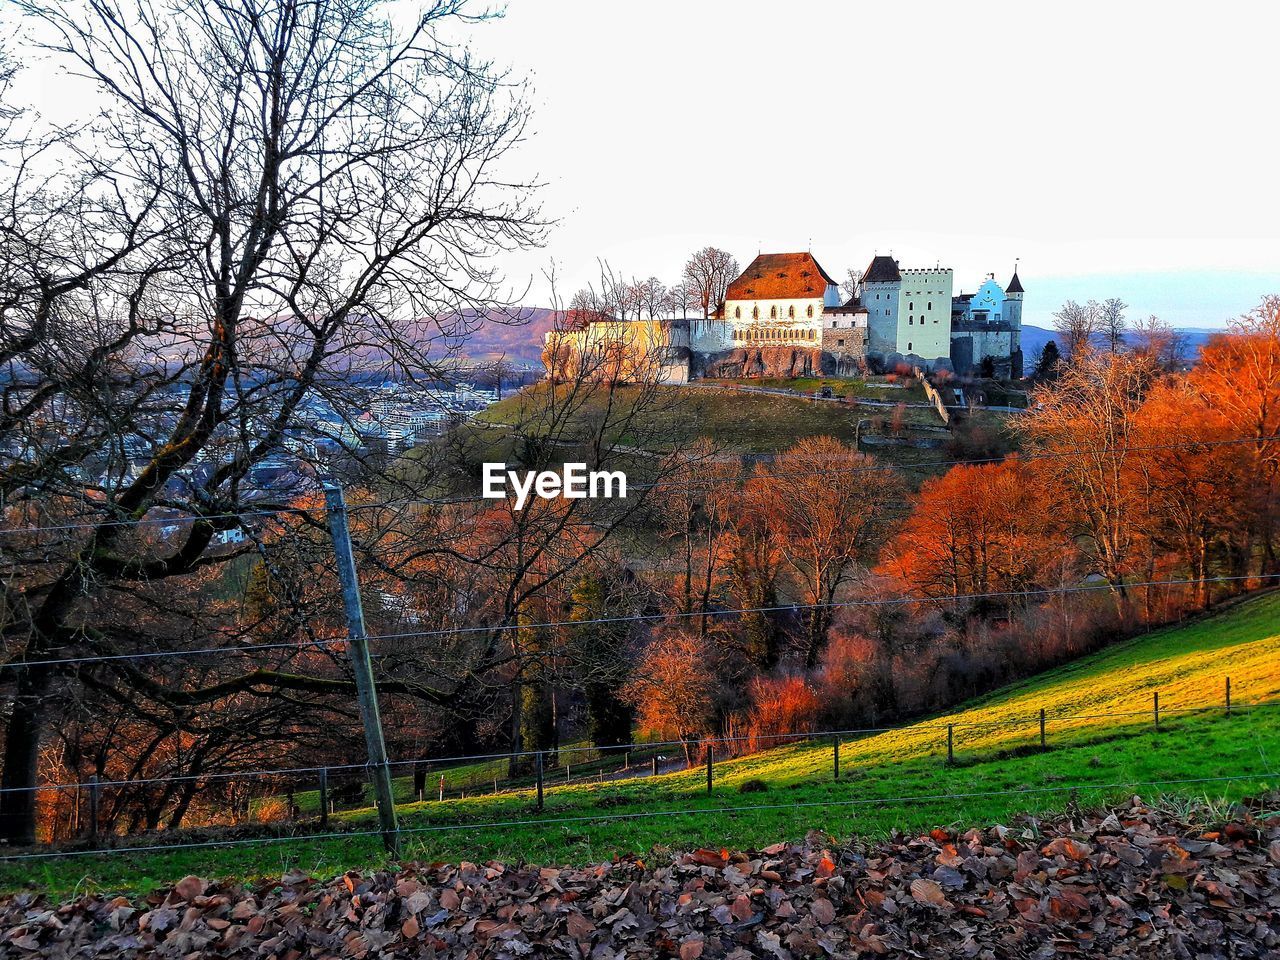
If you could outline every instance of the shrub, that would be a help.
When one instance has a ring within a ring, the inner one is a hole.
[[[739,792],[744,794],[766,792],[768,789],[768,784],[763,780],[758,778],[754,778],[745,781],[739,785]]]
[[[752,680],[748,690],[751,703],[742,724],[742,736],[746,737],[745,748],[751,752],[780,745],[791,739],[787,734],[804,734],[816,728],[821,714],[821,703],[817,693],[806,679],[795,675],[780,678],[758,677]]]

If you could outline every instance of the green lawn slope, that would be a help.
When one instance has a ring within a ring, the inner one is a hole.
[[[406,856],[427,860],[486,860],[587,863],[623,853],[705,846],[748,847],[822,831],[840,838],[949,825],[964,826],[1004,821],[1020,812],[1050,813],[1074,802],[1089,805],[1130,796],[1225,799],[1261,793],[1280,782],[1280,708],[1248,705],[1280,699],[1280,593],[1243,601],[1212,617],[1145,635],[900,730],[840,737],[840,779],[834,779],[831,737],[716,763],[714,793],[707,794],[704,768],[597,783],[549,784],[544,811],[536,812],[529,790],[400,805]],[[194,849],[93,855],[0,864],[0,890],[31,886],[59,891],[90,886],[139,891],[193,872],[207,876],[271,876],[293,867],[320,874],[376,866],[383,858],[376,837],[313,838],[235,846],[193,834],[183,839],[214,844]],[[370,809],[336,814],[330,827],[366,832],[375,826]],[[1232,678],[1233,712],[1224,711],[1225,677]],[[1040,750],[1039,710],[1046,713],[1047,748]],[[1161,723],[1155,730],[1151,695],[1160,693]],[[946,762],[947,726],[953,729],[954,763]]]

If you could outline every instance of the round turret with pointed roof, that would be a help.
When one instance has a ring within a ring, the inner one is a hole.
[[[1011,280],[1005,289],[1005,294],[1011,294],[1016,293],[1021,294],[1025,292],[1017,273],[1016,266]]]

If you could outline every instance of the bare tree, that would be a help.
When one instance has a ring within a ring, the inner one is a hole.
[[[1093,337],[1098,330],[1099,304],[1091,300],[1085,306],[1073,301],[1067,301],[1060,310],[1053,314],[1055,330],[1059,333],[1062,348],[1071,363],[1075,363],[1082,359],[1092,348]]]
[[[651,276],[638,284],[637,297],[641,310],[648,314],[649,319],[656,319],[665,312],[665,308],[669,300],[667,288],[658,278]]]
[[[697,306],[701,309],[704,318],[708,318],[723,301],[728,287],[740,272],[737,261],[728,252],[709,246],[694,253],[684,267],[683,277],[695,294]]]
[[[857,294],[860,278],[860,274],[851,268],[846,271],[846,279],[841,282],[840,286],[845,302],[853,299]]]
[[[523,137],[528,113],[520,84],[441,35],[476,19],[461,0],[435,0],[403,31],[363,0],[316,5],[269,0],[223,5],[174,0],[159,6],[118,0],[23,3],[49,54],[94,83],[105,102],[100,121],[80,131],[50,131],[59,161],[38,177],[28,160],[39,145],[29,136],[6,156],[0,228],[0,358],[7,377],[0,426],[0,489],[19,524],[61,521],[59,533],[5,544],[5,648],[26,665],[10,671],[0,837],[22,843],[33,838],[38,752],[48,718],[62,695],[91,684],[106,697],[122,692],[159,715],[185,716],[237,693],[313,696],[323,684],[290,670],[242,669],[243,659],[229,655],[210,672],[167,675],[124,662],[59,670],[49,659],[181,647],[193,623],[162,607],[161,594],[262,545],[259,531],[239,514],[270,509],[288,500],[253,483],[253,469],[278,450],[314,397],[350,410],[353,368],[432,371],[478,309],[504,302],[488,258],[495,250],[538,243],[542,229],[527,186],[502,167],[504,155]],[[176,533],[158,535],[120,523],[155,511],[177,515]],[[218,549],[214,536],[233,527],[248,534],[244,549]],[[446,316],[448,327],[419,318]]]
[[[699,297],[697,291],[687,280],[682,279],[668,288],[663,311],[669,316],[674,318],[687,319],[690,310],[699,308]]]
[[[1168,370],[1176,369],[1185,362],[1188,344],[1186,335],[1180,332],[1154,315],[1150,315],[1144,320],[1135,321],[1131,327],[1129,332],[1134,352],[1149,359],[1162,368]]]
[[[1128,306],[1121,298],[1108,298],[1101,303],[1097,312],[1100,330],[1112,354],[1117,354],[1123,352],[1125,341],[1126,322],[1124,313]]]

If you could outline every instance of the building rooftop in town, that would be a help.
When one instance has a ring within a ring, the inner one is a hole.
[[[1025,293],[1024,289],[1019,279],[1016,268],[1015,269],[1012,278],[1005,290],[1006,293]]]
[[[770,300],[819,298],[823,296],[828,285],[835,285],[834,281],[809,252],[791,253],[759,254],[741,275],[730,284],[725,296],[725,300]]]

